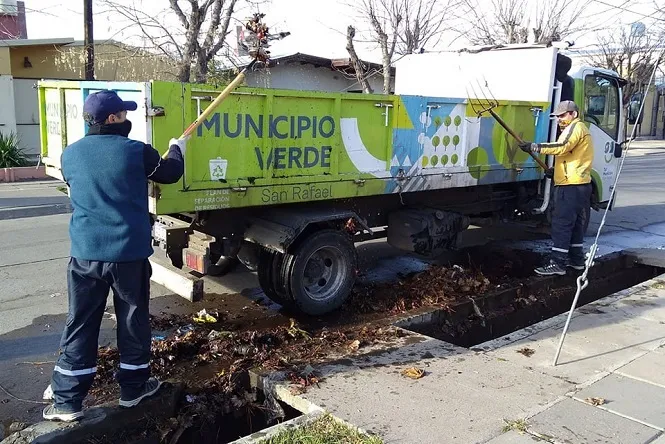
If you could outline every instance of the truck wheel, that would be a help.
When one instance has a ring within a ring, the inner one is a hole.
[[[284,258],[284,254],[268,249],[262,248],[259,254],[258,260],[257,273],[260,286],[266,296],[274,302],[283,306],[288,304],[288,300],[285,294],[278,289],[276,279]]]
[[[305,239],[292,254],[287,254],[282,267],[281,279],[286,285],[288,294],[297,308],[308,315],[321,315],[338,309],[347,299],[355,282],[357,262],[357,257],[355,247],[350,237],[341,231],[331,230],[325,230],[314,233]]]

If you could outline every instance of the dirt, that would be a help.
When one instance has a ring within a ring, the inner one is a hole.
[[[207,295],[204,302],[193,304],[172,303],[151,318],[153,333],[151,372],[157,378],[184,381],[188,388],[177,417],[156,425],[161,442],[192,442],[176,436],[190,429],[202,429],[218,422],[220,416],[270,408],[257,400],[257,395],[249,386],[248,370],[255,368],[285,371],[288,379],[299,393],[321,382],[312,367],[329,359],[331,355],[342,356],[359,352],[364,348],[380,342],[389,343],[409,333],[389,326],[396,316],[410,311],[427,307],[449,310],[462,301],[512,285],[523,275],[530,274],[534,260],[532,256],[506,252],[489,255],[484,251],[466,251],[458,257],[456,263],[438,264],[421,273],[405,276],[397,282],[355,288],[343,309],[333,314],[315,319],[298,316],[293,320],[285,313],[275,313],[261,304],[237,296]],[[94,405],[116,398],[118,391],[114,378],[119,361],[117,349],[100,349],[97,378],[85,404]],[[192,317],[203,309],[216,320],[211,323],[195,323]]]

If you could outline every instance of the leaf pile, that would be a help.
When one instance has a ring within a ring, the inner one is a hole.
[[[395,283],[375,285],[362,288],[355,290],[346,306],[346,310],[361,313],[382,312],[401,313],[426,306],[432,306],[450,310],[455,303],[468,300],[468,296],[476,296],[484,294],[489,290],[491,283],[480,270],[467,269],[457,266],[450,267],[432,266],[427,270]]]

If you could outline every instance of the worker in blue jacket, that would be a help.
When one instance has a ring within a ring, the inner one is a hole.
[[[182,177],[184,169],[185,140],[170,139],[168,156],[164,158],[150,145],[128,138],[132,125],[127,118],[127,111],[137,110],[137,103],[123,100],[113,91],[104,90],[89,95],[84,103],[83,116],[89,126],[87,135],[64,149],[61,159],[62,175],[68,186],[73,210],[70,225],[71,253],[67,271],[69,312],[60,345],[61,353],[54,368],[51,384],[43,396],[55,402],[44,409],[43,417],[48,420],[73,421],[83,417],[82,403],[95,377],[99,333],[108,295],[112,290],[117,324],[117,339],[120,361],[117,377],[120,387],[120,406],[131,407],[160,390],[160,382],[150,376],[151,336],[149,310],[151,266],[148,259],[153,252],[151,238],[151,220],[148,208],[148,179],[160,183],[175,183]]]

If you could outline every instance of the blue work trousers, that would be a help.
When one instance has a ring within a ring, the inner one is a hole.
[[[117,324],[117,341],[120,357],[120,363],[117,378],[120,385],[122,398],[132,399],[135,393],[139,393],[150,375],[150,357],[151,333],[149,310],[151,265],[147,259],[131,262],[117,263],[82,260],[71,258],[67,269],[69,312],[60,345],[60,354],[53,372],[52,385],[56,407],[64,411],[81,411],[83,400],[91,386],[97,370],[98,337],[109,291],[112,290]]]
[[[555,187],[555,204],[552,221],[551,234],[553,243],[552,250],[552,259],[559,264],[565,264],[568,259],[574,262],[584,262],[584,255],[583,244],[588,213],[591,201],[592,184],[582,185],[564,185]]]

